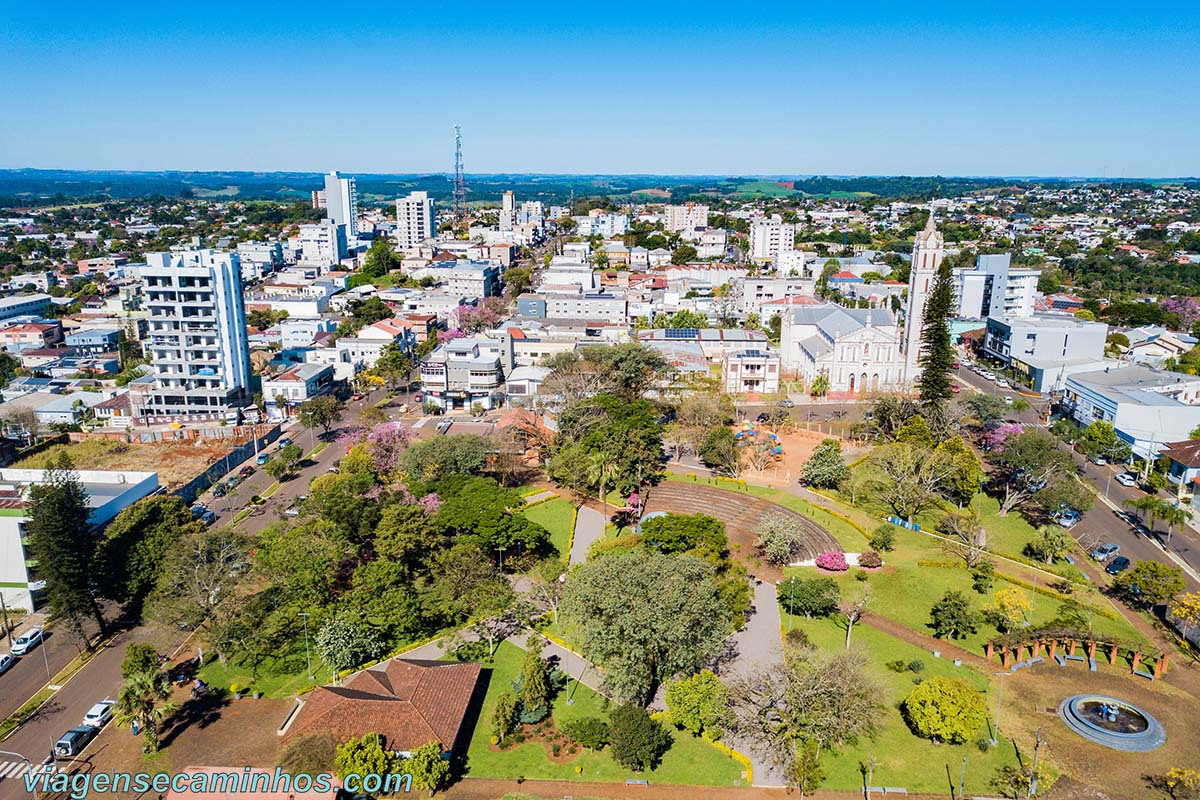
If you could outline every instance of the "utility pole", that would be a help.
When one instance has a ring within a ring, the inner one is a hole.
[[[967,761],[967,757],[963,755],[958,792],[958,800],[965,800],[965,794],[964,790],[965,780],[965,776]]]
[[[994,732],[991,742],[993,746],[998,744],[1000,733],[1000,724],[999,720],[1003,693],[1003,681],[1006,673],[1002,672],[995,673],[999,678],[998,683],[999,683]]]
[[[1041,727],[1039,726],[1036,736],[1035,749],[1029,788],[1027,797],[1036,797],[1038,790],[1038,765],[1041,745],[1047,741],[1041,736]]]
[[[503,573],[503,554],[507,548],[501,547],[496,548],[499,554],[499,569],[502,575]]]

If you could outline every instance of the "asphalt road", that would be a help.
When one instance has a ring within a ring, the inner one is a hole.
[[[17,657],[16,664],[0,677],[0,719],[6,718],[19,708],[26,700],[46,685],[52,675],[56,674],[79,654],[78,643],[73,635],[65,631],[56,631],[52,628],[45,632],[44,643],[24,656]],[[34,625],[26,621],[15,626],[14,638]],[[12,642],[5,638],[0,649],[7,652]],[[87,626],[87,630],[94,635],[95,623]]]
[[[1200,573],[1200,539],[1195,530],[1185,526],[1174,532],[1167,547],[1159,539],[1140,535],[1107,504],[1100,499],[1069,532],[1089,551],[1098,544],[1115,543],[1121,547],[1122,554],[1133,561],[1154,560],[1187,567],[1192,573],[1185,572],[1190,591],[1200,587],[1195,575]],[[1076,463],[1081,477],[1096,486],[1101,498],[1107,497],[1118,509],[1123,509],[1125,501],[1145,496],[1144,492],[1134,487],[1125,487],[1112,478],[1125,470],[1122,465],[1097,466],[1064,444],[1059,445],[1065,451],[1070,452]],[[978,391],[1018,397],[1016,393],[1000,389],[993,383],[964,368],[959,370],[957,377],[960,384]],[[1042,427],[1044,401],[1034,401],[1032,409],[1012,416],[1020,421]],[[1165,530],[1159,522],[1161,538],[1165,540]]]
[[[182,634],[168,635],[147,625],[122,630],[54,695],[35,715],[0,744],[0,751],[18,752],[36,764],[45,760],[58,738],[66,731],[80,724],[86,711],[98,700],[116,697],[120,687],[120,666],[127,644],[152,641],[164,654],[184,645],[187,637]],[[300,475],[284,483],[258,510],[238,527],[253,534],[279,519],[300,494],[306,494],[311,479],[324,474],[344,453],[344,448],[332,441],[314,460],[303,462]],[[7,716],[46,684],[46,668],[39,649],[22,658],[8,673],[0,677],[0,715]],[[253,495],[263,493],[274,481],[257,466],[255,473],[241,484],[234,498],[212,498],[211,491],[198,499],[218,515],[215,525],[228,525]],[[56,673],[79,653],[68,634],[51,630],[45,645],[52,673]],[[129,729],[119,729],[110,723],[78,758],[86,763],[115,736],[131,736]],[[19,769],[0,779],[0,800],[26,800],[23,782],[17,776]],[[329,436],[351,426],[358,411],[385,396],[381,390],[349,404],[342,423]],[[284,432],[307,452],[311,452],[310,432],[292,423]],[[9,771],[5,765],[16,759],[0,752],[0,776]],[[58,766],[68,771],[79,766],[63,759]],[[230,475],[256,460],[252,457],[245,462],[233,466]]]

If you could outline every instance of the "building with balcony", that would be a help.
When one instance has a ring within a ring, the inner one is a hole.
[[[1041,367],[1048,364],[1077,362],[1086,359],[1096,362],[1102,360],[1107,334],[1107,324],[1085,321],[1063,315],[1038,315],[1025,317],[1010,316],[988,317],[983,344],[984,354],[1007,365],[1018,362]]]
[[[155,416],[197,414],[223,414],[228,408],[249,403],[250,366],[247,329],[239,260],[237,254],[202,249],[173,253],[150,253],[141,272],[149,315],[149,331],[143,343],[154,368],[154,388],[140,395],[135,416]]]
[[[262,381],[262,391],[264,400],[267,406],[277,408],[282,404],[288,408],[293,408],[313,398],[332,391],[334,380],[334,371],[331,366],[318,364],[297,364],[272,377],[264,377]]]
[[[512,341],[508,334],[495,338],[458,338],[439,346],[421,363],[420,374],[427,402],[444,410],[471,409],[477,404],[485,409],[497,408],[503,404],[505,396],[503,389],[507,375],[513,370]]]
[[[781,358],[777,352],[749,349],[725,353],[722,363],[722,379],[725,392],[730,394],[775,393],[780,387]]]
[[[46,585],[37,577],[37,563],[27,555],[25,527],[28,520],[25,511],[30,487],[46,481],[46,471],[34,469],[0,469],[0,592],[7,607],[35,611],[41,602],[40,593]],[[78,478],[88,496],[89,520],[93,526],[103,526],[113,519],[119,512],[158,489],[158,478],[155,472],[120,472],[82,470],[77,472]],[[79,531],[81,538],[87,532]]]
[[[1031,317],[1034,313],[1034,306],[1040,270],[1025,268],[1012,268],[1010,254],[980,254],[974,267],[953,269],[953,275],[957,304],[955,316],[962,318],[979,319],[990,317]]]

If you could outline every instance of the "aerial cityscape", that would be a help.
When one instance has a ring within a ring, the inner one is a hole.
[[[362,800],[420,795],[468,800],[870,798],[1200,800],[1200,165],[1200,88],[1181,67],[1200,53],[1198,9],[890,7],[709,6],[338,9],[301,3],[218,9],[135,3],[101,19],[52,7],[15,9],[0,48],[12,113],[0,136],[0,800],[114,797],[156,800]]]

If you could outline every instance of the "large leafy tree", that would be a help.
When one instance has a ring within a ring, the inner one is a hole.
[[[1074,463],[1069,454],[1061,450],[1052,436],[1037,430],[1027,429],[1006,438],[991,451],[989,459],[994,467],[990,480],[991,485],[998,488],[1002,494],[999,513],[1002,515],[1049,489],[1059,489],[1064,482],[1073,481]]]
[[[130,726],[136,724],[141,730],[144,742],[143,752],[154,753],[159,749],[158,722],[175,711],[177,706],[170,702],[171,688],[169,676],[160,670],[156,657],[152,664],[147,664],[143,654],[127,651],[126,662],[122,666],[123,684],[118,694],[115,709],[116,720],[119,725]]]
[[[808,485],[823,488],[834,488],[848,476],[849,472],[842,453],[840,440],[830,438],[822,441],[814,450],[812,454],[804,463],[801,470],[801,480]]]
[[[906,720],[916,735],[953,744],[962,743],[977,733],[986,719],[986,709],[982,695],[968,683],[960,679],[941,676],[937,676],[918,685],[905,700],[902,709]]]
[[[106,528],[99,544],[97,561],[103,565],[102,573],[105,579],[102,590],[109,599],[131,603],[138,609],[156,584],[164,561],[171,547],[185,537],[199,532],[204,526],[178,496],[151,496],[121,511]]]
[[[96,621],[102,634],[107,631],[107,624],[92,588],[92,583],[111,584],[97,555],[97,544],[90,518],[89,498],[69,457],[65,453],[48,463],[44,481],[33,485],[28,494],[26,531],[30,555],[38,562],[36,570],[38,577],[46,581],[46,600],[52,615],[69,623],[77,632],[82,633],[81,620],[90,614]]]
[[[870,487],[879,499],[887,504],[900,518],[911,519],[921,512],[935,505],[939,496],[953,483],[959,464],[945,452],[903,442],[896,442],[876,449],[868,459],[875,471]]]
[[[215,611],[231,595],[241,573],[249,560],[250,540],[234,530],[211,528],[188,535],[169,550],[154,590],[147,600],[147,614],[153,618],[185,628],[193,628],[211,619]]]
[[[504,548],[513,556],[520,552],[542,550],[548,542],[549,534],[544,528],[521,514],[513,514],[510,510],[520,508],[522,501],[516,490],[502,488],[491,478],[458,475],[449,477],[437,484],[438,494],[444,501],[431,521],[436,527],[459,542],[476,544],[487,551]]]
[[[613,555],[582,565],[569,579],[559,610],[563,625],[586,656],[604,668],[606,685],[620,698],[645,705],[661,683],[681,673],[692,673],[717,649],[729,631],[729,612],[719,593],[711,564],[689,555],[667,555],[639,550],[623,555]]]
[[[697,449],[697,453],[704,466],[720,474],[736,477],[740,474],[743,451],[737,447],[737,441],[734,432],[728,428],[723,426],[710,430]]]
[[[1119,575],[1114,584],[1114,588],[1128,601],[1138,605],[1152,606],[1167,602],[1186,588],[1183,572],[1179,567],[1155,561],[1141,561],[1130,570]]]
[[[966,596],[961,592],[952,590],[945,593],[931,608],[929,627],[937,638],[959,639],[976,631],[980,615],[972,609]]]
[[[611,712],[609,730],[611,751],[614,759],[625,768],[639,772],[656,767],[673,742],[673,736],[642,707],[632,703],[618,706]]]
[[[341,420],[346,405],[333,395],[320,395],[300,404],[300,421],[303,426],[310,429],[320,427],[325,434]]]
[[[400,466],[404,473],[421,482],[432,483],[453,475],[476,475],[484,469],[488,452],[488,441],[484,437],[468,434],[455,434],[447,436],[439,436],[415,442],[400,456]]]
[[[601,454],[613,465],[615,474],[611,484],[606,484],[606,489],[615,489],[624,493],[631,491],[641,482],[656,481],[661,473],[662,445],[662,430],[655,407],[646,400],[625,400],[616,395],[602,394],[571,404],[558,416],[559,434],[555,442],[555,451],[548,466],[548,473],[555,481],[565,485],[582,477],[589,490],[599,490],[599,475],[595,473],[595,481],[588,474],[590,465],[578,464],[581,452],[590,461],[593,454]]]
[[[666,693],[666,701],[671,721],[677,726],[694,735],[703,735],[714,740],[719,739],[729,723],[731,697],[728,689],[712,671],[706,669],[670,684]]]

